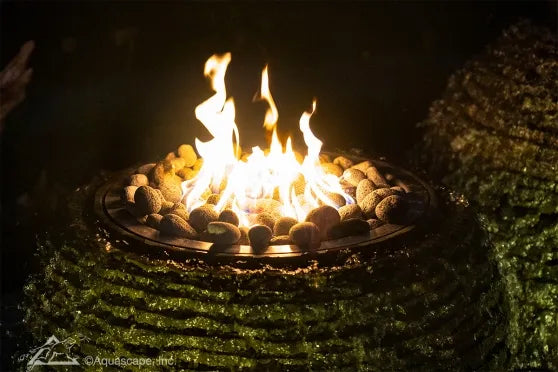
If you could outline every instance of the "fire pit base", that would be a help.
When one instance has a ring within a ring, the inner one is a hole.
[[[293,244],[269,245],[263,249],[246,244],[217,245],[210,242],[184,238],[164,234],[140,221],[127,211],[121,199],[122,190],[134,169],[128,169],[118,173],[98,189],[95,198],[95,212],[108,229],[134,244],[130,246],[136,252],[140,250],[147,254],[171,257],[179,261],[191,258],[198,258],[208,262],[223,264],[230,263],[244,267],[257,267],[262,264],[298,266],[306,266],[310,260],[333,263],[343,258],[343,251],[348,250],[355,252],[365,250],[371,251],[399,249],[400,239],[405,235],[414,232],[418,225],[427,224],[429,219],[436,209],[437,200],[433,189],[410,172],[380,160],[374,160],[372,164],[384,174],[389,174],[392,184],[413,193],[417,199],[421,200],[421,216],[411,223],[405,225],[385,223],[371,229],[369,233],[327,240],[310,250]],[[352,157],[356,162],[370,159]]]
[[[39,343],[54,333],[59,339],[80,335],[82,341],[74,346],[74,355],[90,355],[102,358],[137,357],[172,360],[173,368],[223,370],[242,368],[339,370],[410,369],[501,369],[507,365],[508,354],[503,345],[505,323],[501,310],[502,297],[497,273],[487,255],[489,244],[464,200],[445,191],[437,192],[439,204],[435,214],[412,233],[401,235],[389,245],[369,245],[370,249],[338,249],[333,262],[309,259],[302,264],[272,266],[266,261],[259,266],[246,267],[241,260],[220,265],[194,257],[171,257],[167,255],[147,255],[131,248],[151,243],[123,237],[107,230],[105,222],[98,220],[92,209],[94,195],[102,181],[76,191],[68,207],[68,230],[44,241],[42,255],[46,268],[25,288],[28,298],[26,324]]]

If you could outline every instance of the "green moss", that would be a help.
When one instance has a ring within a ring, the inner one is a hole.
[[[428,167],[432,175],[469,197],[478,211],[495,244],[493,255],[503,276],[507,294],[510,318],[507,342],[514,355],[514,367],[519,368],[558,368],[558,311],[557,306],[558,296],[558,181],[558,103],[555,98],[558,85],[558,59],[555,36],[545,30],[537,29],[526,23],[520,23],[505,31],[503,36],[481,56],[469,62],[451,78],[443,98],[433,104],[428,119],[420,125],[425,131],[424,141],[417,150],[421,165]]]
[[[488,257],[490,246],[471,211],[459,196],[440,191],[439,225],[403,243],[400,250],[356,254],[344,253],[345,265],[330,266],[313,263],[305,267],[277,268],[269,266],[248,270],[232,266],[214,266],[195,260],[180,262],[135,254],[120,240],[105,234],[102,228],[87,218],[91,191],[81,190],[72,197],[69,209],[73,230],[43,239],[41,253],[45,269],[26,286],[27,308],[26,324],[38,342],[52,333],[60,337],[75,334],[85,335],[89,339],[76,346],[77,355],[173,358],[177,369],[333,369],[337,370],[406,369],[420,370],[480,368],[484,366],[505,367],[508,362],[506,349],[502,343],[505,331],[502,290],[498,274]]]

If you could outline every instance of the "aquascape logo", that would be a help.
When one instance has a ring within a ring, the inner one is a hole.
[[[22,362],[28,359],[27,366],[27,371],[31,371],[36,366],[76,366],[80,365],[76,357],[72,356],[72,349],[77,343],[88,339],[84,336],[80,335],[73,337],[69,337],[61,341],[52,334],[43,345],[32,349],[27,353],[20,356],[19,359]]]

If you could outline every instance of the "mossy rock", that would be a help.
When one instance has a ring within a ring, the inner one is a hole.
[[[133,253],[125,243],[109,235],[99,222],[89,218],[94,186],[76,191],[70,201],[67,213],[72,229],[42,239],[40,255],[44,268],[26,287],[27,303],[26,325],[38,343],[53,333],[59,338],[78,334],[87,337],[73,349],[78,356],[172,358],[176,369],[236,370],[240,368],[279,370],[363,370],[390,369],[439,370],[500,369],[509,366],[509,353],[504,344],[507,321],[503,310],[504,300],[500,278],[493,262],[488,258],[491,247],[475,216],[462,197],[439,189],[439,211],[426,231],[410,235],[392,251],[345,252],[342,265],[314,262],[302,267],[264,267],[243,270],[232,265],[216,265],[193,259],[179,261]]]
[[[513,354],[513,368],[539,368],[558,369],[558,170],[558,57],[556,36],[547,30],[535,27],[527,22],[522,22],[504,31],[503,36],[480,56],[469,62],[451,77],[444,96],[431,106],[429,117],[419,126],[426,132],[413,157],[422,166],[428,168],[433,177],[468,196],[481,215],[495,245],[493,253],[505,282],[510,314],[509,332],[507,342]]]

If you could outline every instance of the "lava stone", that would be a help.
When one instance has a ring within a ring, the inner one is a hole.
[[[317,245],[320,243],[320,232],[318,228],[314,223],[310,222],[302,222],[297,224],[290,228],[289,234],[290,240],[295,244],[301,247],[309,247]]]
[[[407,223],[409,210],[408,203],[406,203],[404,198],[399,195],[391,195],[383,199],[376,207],[375,212],[377,217],[382,221],[387,223],[398,224],[403,224]]]
[[[327,238],[327,230],[332,226],[340,222],[340,216],[338,211],[334,208],[330,206],[322,206],[317,208],[316,208],[309,212],[306,218],[306,222],[310,222],[315,224],[318,228],[321,234],[320,235],[322,239]]]
[[[389,188],[390,186],[388,182],[380,172],[378,171],[376,167],[372,166],[366,170],[366,177],[370,180],[375,184],[376,188]]]
[[[271,239],[273,235],[271,228],[265,225],[254,225],[249,229],[248,233],[248,237],[251,245],[255,248],[263,248],[268,246]]]
[[[360,204],[364,214],[368,218],[373,218],[376,216],[375,213],[376,207],[385,197],[397,194],[397,192],[388,188],[381,188],[374,191],[364,198]]]
[[[197,156],[192,146],[184,144],[178,147],[178,154],[180,158],[184,159],[186,168],[187,167],[192,167],[196,163],[197,157]]]
[[[343,168],[342,168],[338,165],[331,163],[322,163],[321,166],[325,174],[332,174],[340,178],[343,173]]]
[[[324,194],[329,200],[327,203],[339,208],[345,205],[346,204],[346,200],[344,196],[338,193],[324,192]],[[320,200],[320,204],[325,205],[325,203]]]
[[[280,217],[275,223],[273,227],[273,231],[274,235],[278,236],[283,235],[288,235],[289,233],[290,228],[299,222],[294,218],[290,217]]]
[[[277,236],[274,236],[270,241],[269,245],[286,245],[291,244],[291,241],[289,235],[281,235]]]
[[[160,196],[161,198],[161,200],[165,201],[165,199],[160,189],[157,188],[150,185]]]
[[[209,234],[210,240],[216,244],[234,244],[241,238],[241,233],[237,226],[226,222],[216,221],[218,222],[210,222],[207,227],[207,233]]]
[[[145,225],[147,222],[147,215],[142,215],[144,216],[137,217],[137,221],[141,224]]]
[[[204,205],[195,209],[191,211],[189,221],[191,225],[195,229],[199,232],[201,232],[205,230],[210,222],[218,221],[219,215],[212,207]]]
[[[162,204],[160,212],[162,215],[170,213],[170,212],[173,208],[175,204],[171,202],[164,200],[161,193],[162,200]]]
[[[322,154],[319,154],[319,159],[321,163],[331,163],[331,157],[328,155],[324,153],[320,153]]]
[[[170,201],[174,203],[179,202],[182,198],[181,178],[175,175],[171,174],[167,174],[159,184],[158,188],[164,196],[165,200]]]
[[[154,166],[149,174],[149,178],[153,181],[154,184],[158,185],[163,182],[167,175],[173,175],[173,169],[171,161],[160,161]]]
[[[257,199],[254,204],[252,208],[250,208],[250,212],[255,213],[267,213],[275,217],[276,219],[281,217],[282,213],[282,205],[279,201],[269,198],[263,199]]]
[[[155,165],[155,163],[147,163],[149,164],[145,164],[137,168],[135,173],[140,174],[148,175],[151,171]]]
[[[237,215],[233,210],[229,209],[224,209],[219,215],[218,220],[222,222],[226,222],[234,225],[237,226],[239,225],[239,218]]]
[[[176,172],[176,175],[180,177],[185,180],[189,180],[195,177],[195,171],[190,168],[186,167],[183,167]]]
[[[192,239],[196,238],[197,234],[193,227],[185,221],[180,217],[176,215],[172,214],[167,214],[161,219],[159,227],[161,233],[185,238]]]
[[[185,167],[185,161],[183,158],[177,157],[179,158],[172,159],[171,162],[173,169],[175,172],[175,173]]]
[[[122,190],[121,197],[121,201],[125,203],[125,202],[130,201],[134,201],[134,195],[136,191],[139,188],[136,186],[127,186]]]
[[[339,166],[343,168],[344,170],[349,168],[354,165],[353,161],[343,156],[338,156],[340,157],[335,158],[333,162],[334,164]]]
[[[338,212],[340,216],[340,220],[343,221],[349,219],[358,218],[362,218],[363,214],[362,210],[358,204],[350,204],[339,208]]]
[[[373,218],[369,219],[368,218],[367,222],[369,225],[371,230],[372,230],[385,224],[384,223],[384,222],[380,220]]]
[[[276,216],[266,212],[264,212],[258,214],[255,219],[255,224],[264,225],[268,226],[271,229],[275,228],[274,227],[275,223],[277,220]]]
[[[147,176],[144,174],[134,174],[129,177],[129,185],[138,187],[141,186],[145,186],[149,184],[149,180]]]
[[[202,199],[207,200],[212,193],[211,189],[210,188],[206,188],[201,194],[199,198]],[[211,204],[209,203],[205,202],[207,203],[205,204]]]
[[[366,175],[361,171],[357,169],[351,168],[346,170],[345,170],[342,176],[344,181],[355,187],[359,184],[360,181],[366,178]]]
[[[207,198],[206,203],[209,204],[217,205],[220,199],[220,194],[217,194],[213,193]]]
[[[351,236],[355,236],[369,233],[370,229],[368,222],[358,218],[350,218],[339,223],[333,226],[328,230],[327,234],[329,239],[338,239],[344,237]]]
[[[192,168],[194,171],[198,171],[202,168],[203,164],[203,160],[202,158],[198,158],[195,162]]]
[[[357,169],[365,173],[368,168],[372,166],[373,166],[372,162],[368,160],[367,160],[354,165],[353,164],[353,168]]]
[[[136,191],[134,195],[134,199],[136,207],[137,212],[142,216],[150,214],[157,213],[161,210],[162,205],[162,201],[160,195],[152,188],[148,186],[140,186]]]
[[[357,203],[361,203],[364,199],[367,196],[376,189],[375,184],[371,181],[368,179],[364,179],[359,182],[359,183],[356,189],[356,197]]]
[[[240,244],[245,245],[250,245],[250,240],[249,242],[248,234],[249,228],[245,226],[239,227],[239,229],[241,236],[238,242],[236,243]]]
[[[356,189],[357,187],[351,185],[344,182],[342,182],[341,185],[343,189],[343,191],[354,199],[356,199]]]
[[[185,206],[185,205],[179,202],[180,203],[174,203],[172,207],[168,213],[171,213],[179,216],[185,220],[186,221],[190,220],[189,219],[189,215]]]
[[[147,216],[146,223],[148,226],[158,230],[160,227],[160,223],[163,217],[161,214],[150,214]]]

